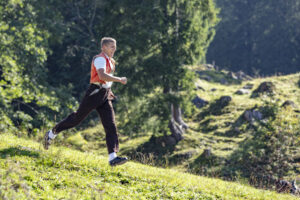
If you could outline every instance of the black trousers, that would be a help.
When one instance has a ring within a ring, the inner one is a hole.
[[[112,93],[110,87],[109,89],[103,88],[94,84],[90,84],[77,111],[72,113],[67,117],[61,121],[53,128],[53,132],[57,134],[62,131],[67,129],[72,128],[79,124],[91,111],[95,109],[98,112],[106,134],[106,141],[108,153],[117,152],[119,151],[119,143],[116,125],[115,122],[115,115],[111,101],[112,101],[114,97]]]

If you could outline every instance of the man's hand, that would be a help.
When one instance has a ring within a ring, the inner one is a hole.
[[[125,77],[121,77],[120,82],[125,85],[127,82],[127,78]]]

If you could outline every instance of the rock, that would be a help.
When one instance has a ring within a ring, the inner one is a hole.
[[[205,158],[207,158],[211,156],[212,154],[211,149],[205,149],[202,155],[204,155]]]
[[[205,100],[197,96],[192,100],[192,102],[197,108],[201,108],[208,104],[208,101]]]
[[[293,108],[297,108],[297,106],[293,101],[289,100],[285,101],[281,106],[281,107],[285,107],[290,106]]]
[[[233,72],[229,72],[228,71],[227,76],[232,79],[244,81],[247,80],[252,80],[252,77],[246,74],[242,71],[240,71],[235,73]]]
[[[247,89],[251,90],[253,88],[254,84],[248,83],[243,87],[243,89]]]
[[[176,145],[177,141],[176,140],[173,136],[167,136],[164,138],[164,142],[165,142],[167,146],[172,146]]]
[[[232,98],[229,96],[222,96],[218,101],[219,104],[220,102],[220,106],[223,107],[227,106],[228,105],[231,100],[232,102]]]
[[[243,115],[246,121],[251,122],[253,122],[255,120],[262,120],[263,118],[263,116],[261,112],[257,110],[247,110],[243,113],[245,114]]]
[[[228,72],[227,75],[228,77],[233,79],[238,80],[237,76],[232,72]]]
[[[236,73],[235,74],[239,80],[252,80],[252,77],[246,74],[242,71],[240,71]]]
[[[241,95],[248,94],[249,94],[249,90],[245,89],[240,89],[236,91],[235,94]]]
[[[209,90],[213,92],[217,90],[216,88],[212,88],[213,89]]]
[[[252,97],[256,97],[263,93],[274,94],[275,92],[275,85],[271,82],[264,82],[260,84],[258,88],[254,91],[253,92],[251,96]]]

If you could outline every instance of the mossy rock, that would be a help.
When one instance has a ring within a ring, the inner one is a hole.
[[[259,97],[262,94],[266,94],[271,95],[275,94],[275,90],[276,88],[273,82],[267,81],[266,82],[262,82],[256,90],[254,90],[251,96],[251,98]]]

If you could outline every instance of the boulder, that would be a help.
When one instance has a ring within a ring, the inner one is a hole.
[[[224,107],[228,105],[231,100],[232,102],[232,97],[228,96],[222,96],[218,101],[217,99],[217,103],[221,103],[219,105],[222,107]]]
[[[252,77],[246,74],[242,71],[239,71],[236,73],[235,74],[239,81],[240,80],[252,80]]]
[[[241,95],[248,94],[249,94],[249,90],[245,89],[240,89],[236,91],[235,94]]]
[[[176,145],[177,142],[175,138],[171,136],[167,136],[164,138],[164,142],[165,142],[167,146],[172,146]]]
[[[238,78],[233,72],[229,71],[227,74],[228,77],[233,79],[238,80]]]
[[[245,111],[243,117],[244,115],[245,120],[249,122],[253,122],[255,120],[262,120],[263,118],[263,116],[261,112],[257,110],[253,109],[249,109],[251,110],[247,110]]]
[[[251,90],[253,88],[254,84],[248,83],[243,87],[243,89],[247,89]]]
[[[275,85],[271,82],[262,82],[256,90],[254,91],[253,92],[251,96],[251,97],[255,97],[259,96],[259,95],[264,93],[273,94],[275,93]]]
[[[285,107],[290,106],[293,108],[297,108],[297,106],[293,101],[289,100],[285,101],[281,106],[281,107]]]
[[[246,74],[242,71],[240,71],[235,73],[233,72],[229,72],[228,71],[227,76],[232,79],[244,81],[248,80],[252,80],[252,77]]]
[[[202,155],[204,155],[205,158],[209,158],[212,154],[212,153],[211,149],[205,149]]]
[[[201,108],[208,104],[208,101],[205,100],[197,96],[192,100],[192,102],[197,108]]]

